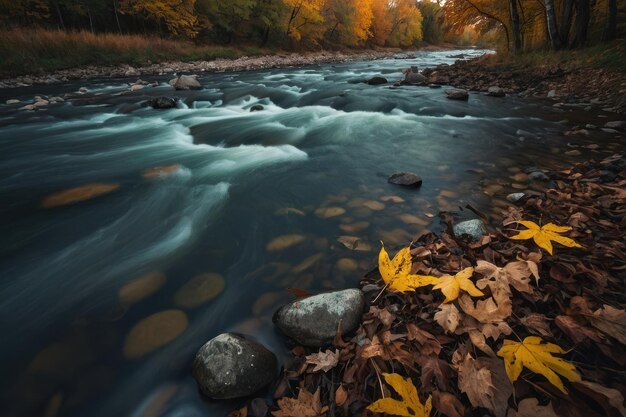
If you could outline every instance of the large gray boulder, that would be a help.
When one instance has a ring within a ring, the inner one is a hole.
[[[487,232],[486,228],[484,224],[481,220],[477,219],[465,221],[455,224],[453,227],[453,232],[455,236],[460,237],[466,235],[470,237],[472,241],[477,241],[481,239]]]
[[[412,68],[404,72],[405,76],[404,83],[414,85],[423,85],[427,84],[428,80],[423,74],[419,73],[417,67],[410,67]]]
[[[381,76],[375,76],[366,81],[367,84],[372,85],[380,85],[388,83],[388,80],[385,78]]]
[[[340,322],[342,333],[347,334],[356,330],[360,324],[365,306],[364,294],[358,289],[348,289],[340,291],[324,293],[293,302],[280,308],[274,315],[273,320],[275,324],[283,333],[304,346],[319,347],[329,344],[334,339]]]
[[[214,399],[228,399],[244,397],[253,394],[268,384],[276,377],[277,369],[277,360],[275,355],[260,344],[233,333],[223,333],[212,339],[200,348],[194,359],[192,367],[192,373],[203,393],[207,396]]]
[[[203,88],[195,76],[182,75],[177,78],[170,80],[169,83],[177,90],[191,90],[199,89]]]

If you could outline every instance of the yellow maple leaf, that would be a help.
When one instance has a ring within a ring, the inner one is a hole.
[[[398,292],[404,292],[415,291],[416,288],[429,285],[433,285],[438,282],[437,277],[411,274],[412,262],[410,251],[410,246],[402,249],[390,260],[389,256],[385,249],[383,244],[379,253],[379,271],[386,285],[392,290]]]
[[[394,373],[383,373],[385,380],[400,396],[403,400],[398,400],[391,398],[383,398],[378,400],[367,407],[368,410],[377,413],[382,413],[406,417],[429,417],[432,407],[432,397],[429,396],[424,405],[420,402],[417,390],[410,378],[405,378],[398,374]]]
[[[573,240],[567,237],[559,235],[573,229],[571,227],[561,226],[550,223],[540,227],[535,223],[531,221],[522,221],[524,220],[516,222],[528,228],[526,230],[520,231],[517,235],[511,236],[510,239],[521,240],[533,239],[538,246],[544,249],[552,255],[553,252],[552,241],[556,242],[567,247],[572,247],[581,248],[583,247]]]
[[[504,345],[496,354],[503,358],[506,372],[511,382],[517,380],[524,366],[525,367],[536,373],[543,375],[555,386],[567,395],[567,391],[558,375],[560,375],[572,382],[580,382],[581,378],[573,364],[561,358],[553,356],[554,353],[562,354],[566,352],[557,345],[549,343],[544,343],[540,337],[534,336],[530,336],[525,338],[522,343],[509,340],[504,340]]]
[[[446,297],[443,303],[447,303],[456,300],[459,296],[461,290],[463,290],[472,296],[477,297],[485,295],[469,279],[472,275],[474,271],[472,267],[468,267],[458,273],[454,276],[449,275],[445,275],[439,278],[433,289],[439,289]]]

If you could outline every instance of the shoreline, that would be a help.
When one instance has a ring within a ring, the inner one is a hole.
[[[276,68],[288,68],[322,64],[337,63],[364,60],[374,60],[394,58],[401,60],[413,58],[415,53],[422,52],[461,50],[468,49],[467,47],[448,45],[429,45],[408,51],[399,49],[329,51],[301,53],[285,52],[255,56],[242,56],[236,59],[220,58],[209,61],[205,60],[184,62],[179,60],[154,63],[136,67],[126,64],[121,64],[113,66],[87,66],[49,72],[42,75],[30,74],[12,77],[0,78],[0,89],[27,87],[39,84],[49,85],[76,80],[86,80],[104,78],[114,78],[164,75],[178,73],[203,73],[258,70]]]

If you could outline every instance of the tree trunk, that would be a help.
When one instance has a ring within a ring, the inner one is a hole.
[[[122,30],[119,18],[117,2],[117,0],[113,0],[113,4],[114,12],[118,29],[119,33],[122,34]]]
[[[87,12],[89,20],[90,28],[91,33],[94,33],[94,29],[92,15],[89,6],[87,6]]]
[[[545,8],[546,22],[549,36],[552,48],[556,50],[561,48],[561,44],[560,39],[558,31],[553,0],[545,0]]]
[[[572,22],[574,6],[574,0],[565,0],[564,3],[562,12],[561,23],[559,32],[559,36],[561,41],[561,45],[565,46],[569,44],[569,38]]]
[[[574,38],[572,44],[573,47],[581,46],[585,44],[587,40],[587,36],[590,19],[591,15],[591,11],[590,0],[575,0],[576,9],[575,30]]]
[[[603,41],[610,41],[616,39],[617,29],[617,0],[608,0],[608,12],[604,30],[602,38]]]
[[[60,7],[58,3],[59,2],[54,2],[55,9],[59,20],[60,28],[62,28],[64,30],[66,29],[62,14]]]
[[[511,29],[513,40],[513,53],[519,53],[522,48],[522,43],[520,25],[520,21],[517,6],[517,0],[509,0],[510,9],[511,25]]]

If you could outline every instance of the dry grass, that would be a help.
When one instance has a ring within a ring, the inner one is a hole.
[[[89,65],[105,66],[120,64],[138,65],[173,60],[191,61],[196,60],[209,60],[219,58],[235,58],[242,55],[257,55],[263,53],[261,49],[253,47],[234,48],[230,47],[196,45],[190,42],[135,35],[95,34],[88,32],[69,32],[40,29],[11,29],[9,30],[0,30],[0,75],[8,76],[40,73]]]

